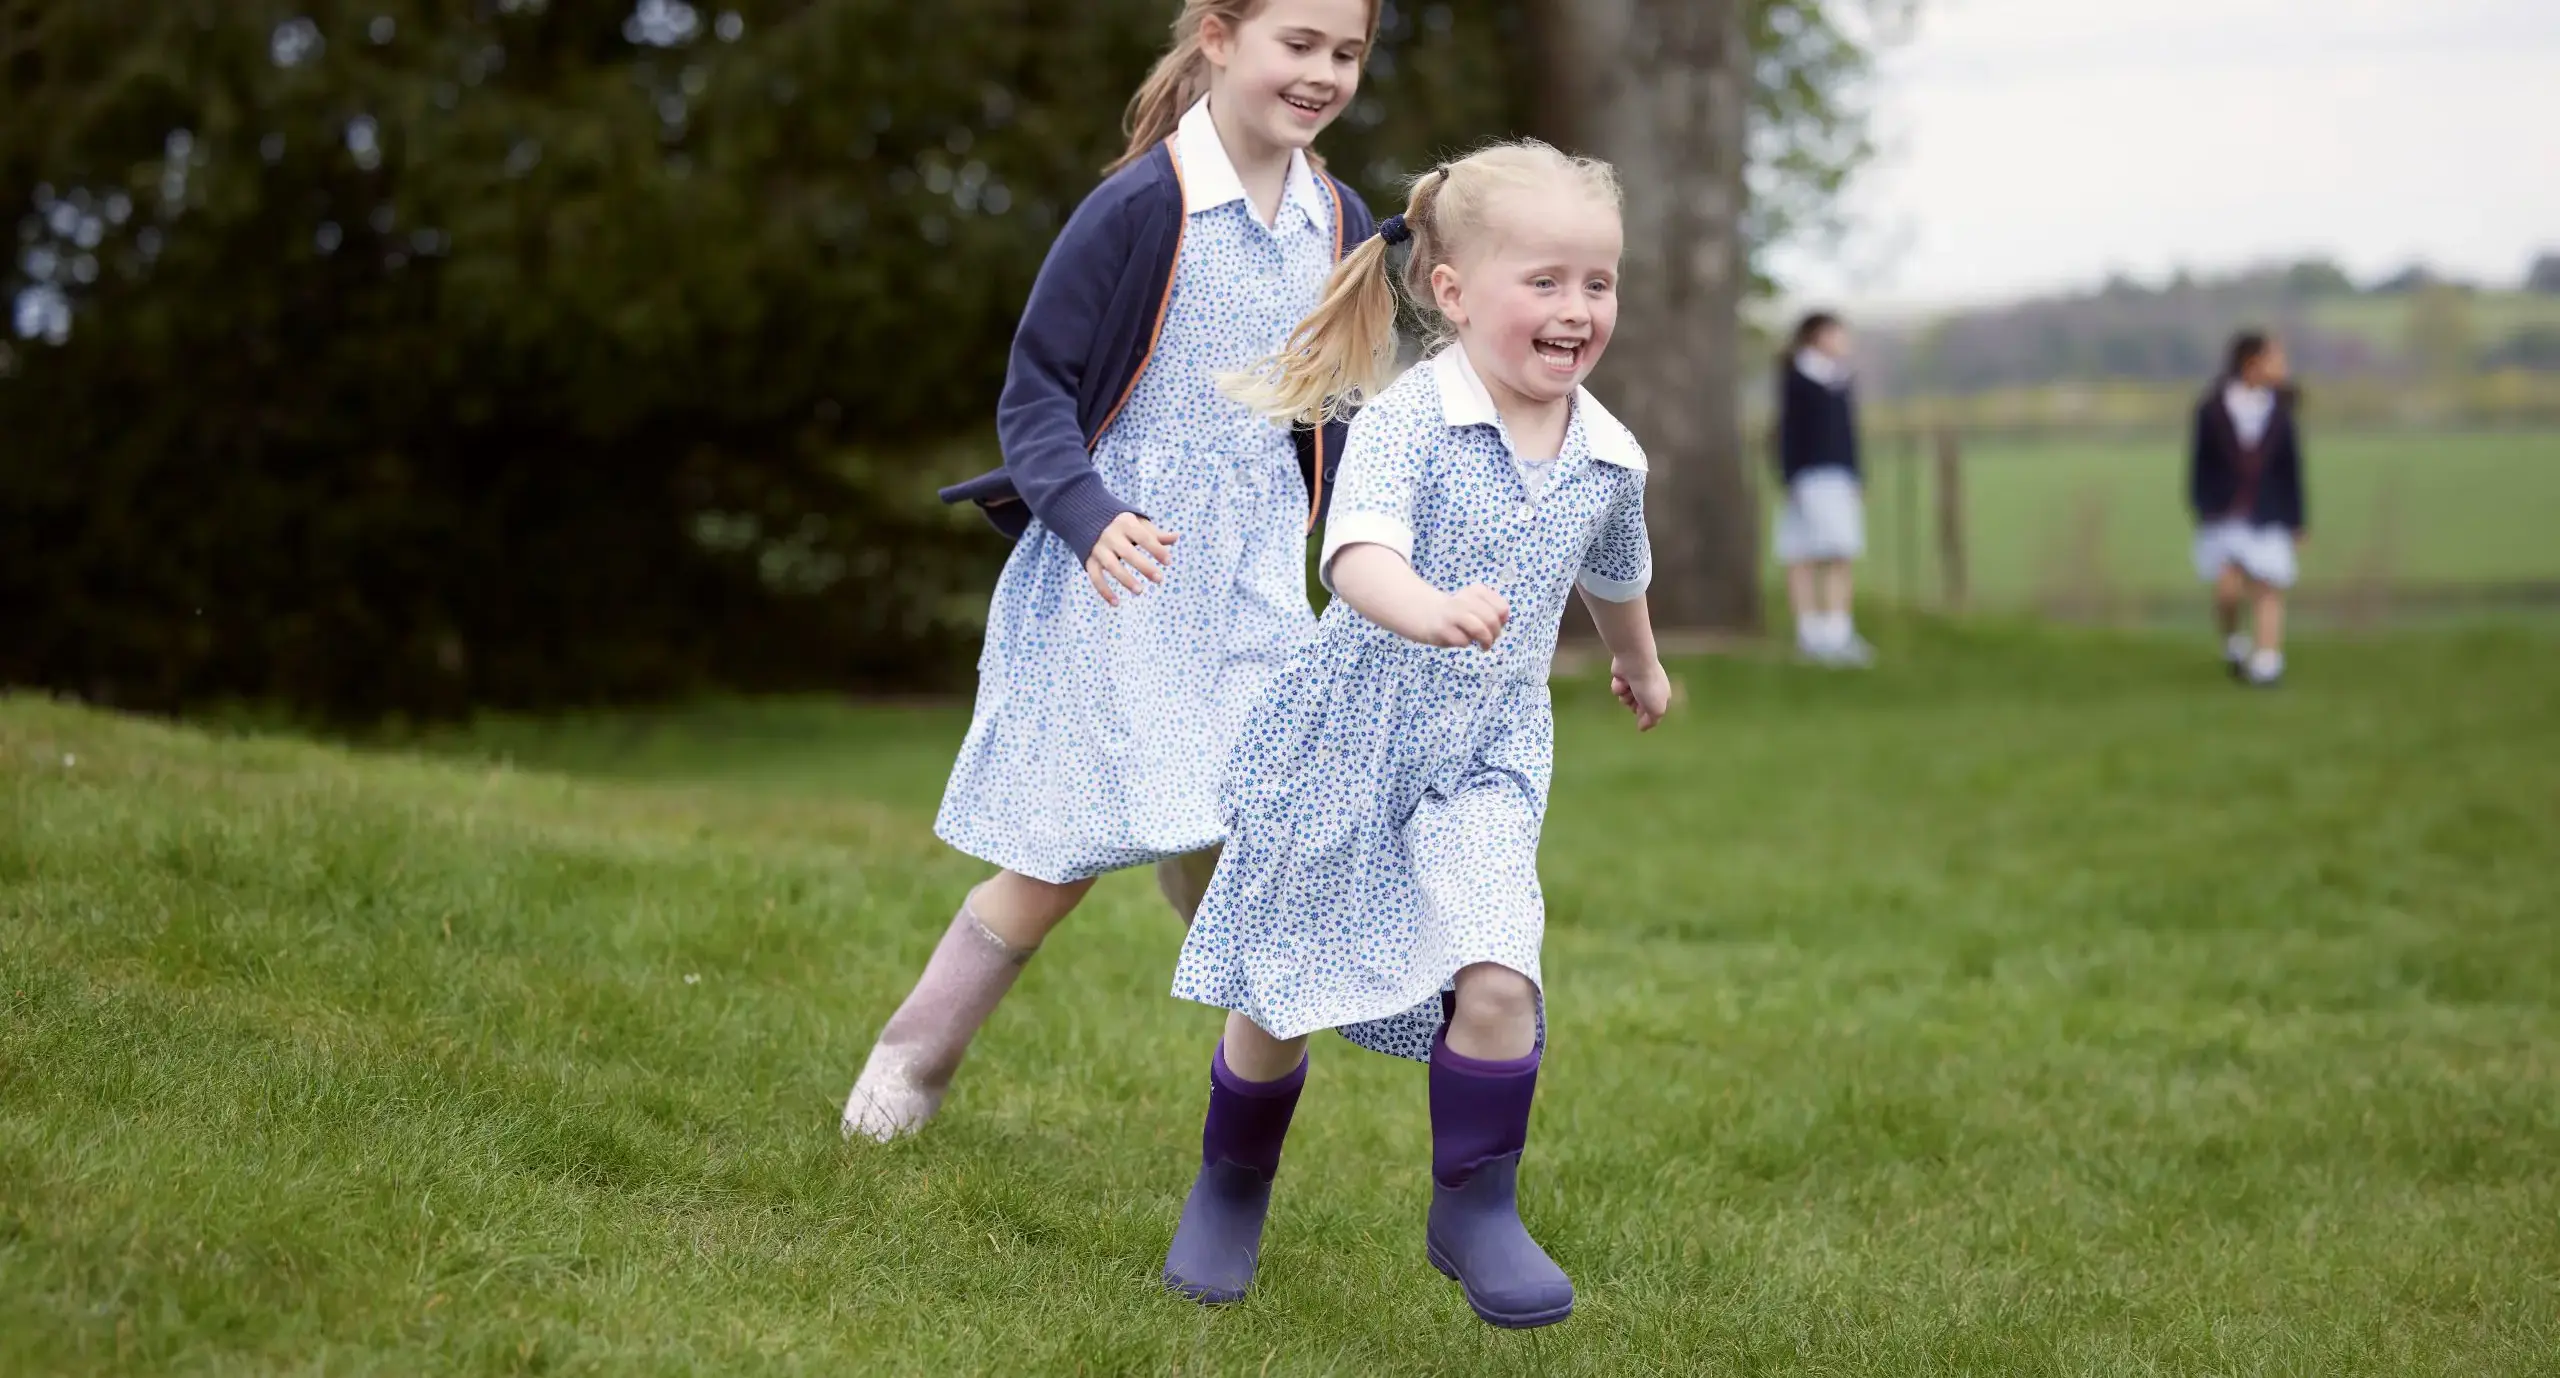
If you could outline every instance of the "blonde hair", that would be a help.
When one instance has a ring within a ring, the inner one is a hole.
[[[1228,395],[1265,418],[1301,425],[1343,419],[1384,385],[1394,373],[1398,279],[1389,266],[1389,240],[1383,232],[1368,239],[1337,266],[1315,311],[1298,324],[1280,349],[1241,372],[1222,376],[1218,382]],[[1597,159],[1567,155],[1541,141],[1525,140],[1493,144],[1414,178],[1401,219],[1411,245],[1400,279],[1404,294],[1436,315],[1431,275],[1495,227],[1494,202],[1508,192],[1560,189],[1585,195],[1616,211],[1622,203],[1613,167]],[[1434,342],[1446,341],[1445,322],[1434,321]]]
[[[1207,92],[1211,70],[1203,45],[1202,32],[1205,21],[1214,16],[1232,33],[1261,12],[1270,0],[1185,0],[1171,26],[1172,42],[1130,101],[1123,121],[1129,139],[1125,152],[1104,170],[1106,174],[1122,169],[1175,132],[1183,115]],[[1374,49],[1382,17],[1383,0],[1368,0],[1367,46]],[[1323,162],[1310,151],[1310,161],[1320,169]]]

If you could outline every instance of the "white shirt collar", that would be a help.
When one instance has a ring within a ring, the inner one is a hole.
[[[1203,95],[1182,118],[1175,133],[1175,153],[1178,159],[1186,216],[1246,198],[1246,192],[1209,115],[1209,98]],[[1281,209],[1294,204],[1314,223],[1323,223],[1325,199],[1310,162],[1302,150],[1293,150]]]
[[[1438,390],[1444,423],[1451,428],[1479,425],[1501,426],[1497,407],[1461,345],[1450,342],[1428,361]],[[1646,457],[1630,431],[1600,404],[1586,388],[1577,388],[1573,401],[1573,422],[1568,424],[1567,447],[1577,423],[1591,458],[1639,473],[1648,472]]]
[[[2226,385],[2223,397],[2224,405],[2243,445],[2254,446],[2263,438],[2271,423],[2277,400],[2276,392],[2270,388],[2256,386],[2234,379]]]
[[[1829,388],[1838,389],[1846,385],[1852,377],[1852,370],[1846,362],[1820,350],[1808,347],[1797,352],[1794,361],[1795,367],[1808,378]]]

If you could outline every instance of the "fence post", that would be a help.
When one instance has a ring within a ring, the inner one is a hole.
[[[1896,600],[1906,611],[1917,608],[1919,596],[1916,562],[1919,537],[1917,518],[1919,435],[1917,429],[1907,428],[1902,431],[1897,477]]]
[[[1960,443],[1951,427],[1942,426],[1936,430],[1936,477],[1937,529],[1943,602],[1950,611],[1963,611],[1967,598]]]

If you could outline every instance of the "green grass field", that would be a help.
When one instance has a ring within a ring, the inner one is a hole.
[[[2309,313],[2313,323],[2324,329],[2358,335],[2385,357],[2400,356],[2407,346],[2413,297],[2355,296],[2328,299],[2312,303]],[[2494,346],[2529,328],[2560,328],[2560,296],[2513,290],[2490,290],[2471,293],[2466,300],[2472,335],[2484,347]]]
[[[2303,644],[2286,690],[2236,691],[2194,640],[1920,625],[1886,628],[1886,669],[1844,679],[1750,658],[1686,665],[1683,715],[1639,739],[1591,681],[1560,685],[1560,768],[1545,857],[1552,1048],[1527,1170],[1525,1212],[1582,1288],[1574,1320],[1530,1336],[1486,1330],[1421,1256],[1428,1137],[1420,1069],[1320,1040],[1254,1298],[1212,1314],[1161,1295],[1154,1274],[1193,1166],[1214,1014],[1165,996],[1179,932],[1142,878],[1115,878],[1034,964],[928,1136],[885,1150],[839,1143],[835,1110],[862,1053],[978,870],[932,841],[928,818],[963,712],[792,702],[489,727],[389,752],[185,730],[24,699],[0,700],[0,1373],[2371,1374],[2551,1374],[2560,1341],[2560,640],[2513,629]]]
[[[2319,433],[2307,436],[2312,539],[2304,554],[2304,587],[2312,596],[2375,584],[2416,601],[2493,585],[2560,584],[2560,433]],[[1990,442],[1967,448],[1963,480],[1971,593],[1981,607],[2027,608],[2066,599],[2138,602],[2192,593],[2182,447],[2173,437],[2154,442],[2094,440],[2045,444]],[[1888,440],[1875,443],[1869,480],[1870,558],[1864,573],[1866,588],[1890,599],[1908,584],[1927,602],[1939,589],[1932,485],[1925,461],[1906,477],[1900,450]]]

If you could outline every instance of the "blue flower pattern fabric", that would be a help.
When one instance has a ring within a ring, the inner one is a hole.
[[[1185,184],[1186,228],[1154,355],[1093,454],[1104,481],[1119,499],[1178,537],[1166,582],[1107,606],[1088,582],[1082,552],[1035,521],[1015,547],[991,600],[975,712],[935,823],[938,837],[974,857],[1036,879],[1061,884],[1204,849],[1224,838],[1216,775],[1271,673],[1310,633],[1304,537],[1309,498],[1289,434],[1220,393],[1216,379],[1273,353],[1316,304],[1336,259],[1332,204],[1303,158],[1296,160],[1272,226],[1257,219],[1201,103],[1185,119],[1174,143]]]
[[[1335,600],[1311,640],[1273,680],[1228,764],[1224,795],[1230,839],[1185,943],[1172,986],[1176,996],[1239,1011],[1279,1039],[1337,1027],[1356,1043],[1388,1054],[1426,1061],[1456,971],[1495,962],[1539,982],[1544,913],[1535,860],[1552,772],[1553,724],[1547,678],[1563,613],[1576,585],[1616,602],[1641,595],[1651,574],[1643,511],[1644,457],[1632,434],[1585,392],[1576,395],[1561,454],[1533,494],[1491,400],[1460,349],[1452,345],[1387,388],[1353,421],[1319,567],[1349,544],[1376,543],[1404,553],[1421,579],[1444,592],[1484,583],[1508,600],[1512,620],[1494,649],[1432,647],[1402,640]]]

